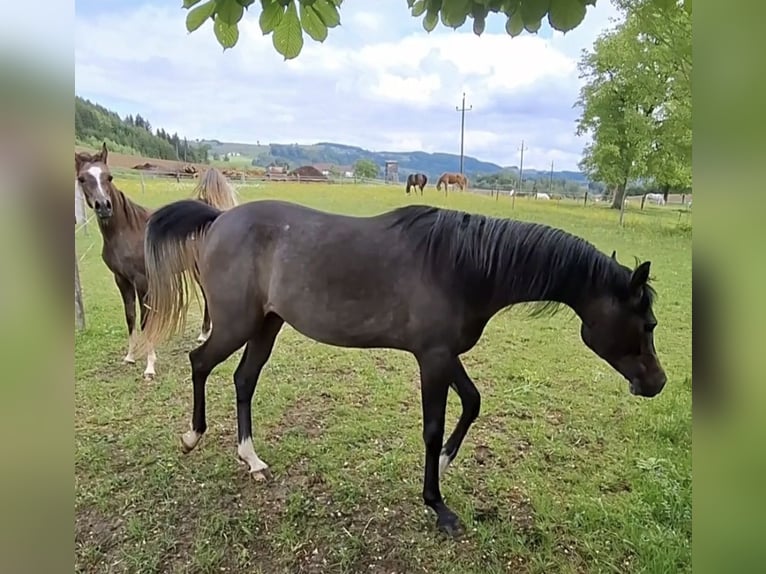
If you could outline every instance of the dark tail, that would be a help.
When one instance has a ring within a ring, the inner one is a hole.
[[[181,200],[162,207],[153,213],[147,224],[144,249],[148,284],[148,306],[150,310],[140,346],[147,345],[156,346],[162,339],[183,330],[187,311],[190,301],[190,290],[197,294],[192,285],[192,280],[199,282],[199,270],[197,264],[197,248],[207,229],[223,212],[199,200]]]

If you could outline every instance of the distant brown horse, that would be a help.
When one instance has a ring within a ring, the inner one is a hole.
[[[76,186],[88,205],[95,213],[103,239],[102,260],[113,274],[122,298],[128,333],[128,350],[123,360],[127,364],[135,364],[135,302],[138,297],[140,308],[140,324],[143,331],[149,311],[146,302],[148,288],[144,255],[144,236],[147,222],[153,210],[134,202],[115,186],[107,163],[108,151],[105,142],[100,152],[93,154],[86,152],[75,152]],[[226,209],[236,204],[232,190],[221,173],[211,167],[200,181],[196,189],[197,198],[221,209]],[[155,375],[156,352],[150,347],[147,351],[147,361],[144,377],[148,379]],[[209,330],[209,318],[203,325],[203,333]],[[207,318],[207,306],[204,314]]]
[[[441,189],[441,185],[444,184],[446,193],[449,184],[453,184],[452,185],[456,184],[460,186],[461,191],[464,191],[468,184],[468,180],[466,176],[460,173],[444,172],[439,178],[436,186],[438,191]]]
[[[423,189],[427,183],[428,180],[426,175],[422,173],[414,173],[409,175],[408,175],[406,183],[406,193],[409,194],[411,188],[419,187],[420,189],[421,195],[423,195]]]

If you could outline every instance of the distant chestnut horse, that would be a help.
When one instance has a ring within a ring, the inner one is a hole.
[[[441,185],[444,184],[446,193],[449,184],[453,184],[452,185],[456,184],[460,186],[461,191],[464,191],[468,184],[468,180],[465,175],[458,173],[444,172],[439,178],[436,186],[438,191],[441,189]]]
[[[414,173],[409,175],[408,175],[406,183],[406,193],[409,194],[411,188],[418,187],[420,188],[421,195],[423,195],[423,189],[427,183],[428,180],[426,175],[422,173]]]

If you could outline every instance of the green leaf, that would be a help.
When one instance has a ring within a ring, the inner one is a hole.
[[[579,25],[583,20],[586,14],[586,5],[578,1],[566,0],[550,0],[550,6],[548,14],[548,22],[552,28],[564,32],[570,31]]]
[[[434,30],[437,24],[439,19],[438,12],[434,12],[428,11],[426,15],[423,20],[423,28],[429,33]]]
[[[216,12],[216,20],[219,19],[230,26],[234,26],[239,22],[243,15],[244,11],[244,7],[239,4],[236,0],[218,0],[218,5]]]
[[[299,55],[303,46],[303,36],[297,10],[294,1],[291,1],[278,27],[274,30],[272,39],[275,49],[283,56],[285,60],[293,59]],[[319,2],[315,2],[314,9],[318,8]]]
[[[220,45],[225,49],[234,47],[238,41],[239,33],[237,25],[231,25],[226,22],[220,17],[216,17],[214,24],[214,33]]]
[[[482,17],[480,18],[474,18],[473,27],[473,31],[475,35],[480,36],[483,32],[485,28],[486,19]]]
[[[527,31],[531,33],[535,33],[540,29],[542,21],[542,19],[537,19],[539,20],[529,22],[525,21],[524,26],[524,27]]]
[[[520,11],[516,10],[508,19],[506,23],[506,31],[511,37],[515,37],[521,34],[524,28],[524,24],[521,16]]]
[[[253,4],[255,0],[237,0],[238,3],[242,6],[247,9],[251,5]]]
[[[314,8],[321,19],[327,28],[333,28],[340,24],[340,15],[335,4],[330,0],[315,0]]]
[[[201,5],[194,8],[187,13],[186,24],[187,31],[191,33],[200,27],[204,23],[207,18],[211,17],[214,13],[216,4],[215,0],[209,0]]]
[[[284,14],[285,8],[276,0],[262,0],[262,11],[259,18],[259,24],[263,34],[266,35],[275,30],[281,22]]]
[[[455,29],[463,25],[470,11],[472,3],[472,0],[450,0],[445,3],[442,3],[441,14],[441,21],[445,26],[449,26]]]
[[[182,4],[184,8],[188,9],[190,8],[201,1],[202,0],[183,0],[183,4]]]
[[[327,38],[328,32],[327,28],[315,10],[314,6],[308,6],[302,3],[300,7],[300,18],[302,27],[311,38],[316,41],[322,42]]]
[[[411,13],[413,17],[419,17],[424,13],[426,9],[426,5],[425,0],[417,0],[412,6]]]
[[[520,8],[521,16],[527,30],[531,32],[536,31],[540,25],[539,23],[548,11],[550,4],[550,0],[522,0]],[[533,25],[537,22],[537,27],[532,30],[529,29],[529,25]],[[576,0],[567,0],[568,3],[572,3]]]

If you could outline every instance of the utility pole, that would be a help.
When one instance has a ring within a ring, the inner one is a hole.
[[[519,192],[523,191],[523,163],[524,151],[529,148],[525,148],[524,144],[524,140],[522,140],[520,149],[521,155],[520,161],[519,180]]]
[[[456,107],[456,111],[461,112],[461,132],[460,155],[460,173],[463,174],[464,150],[464,136],[465,114],[466,111],[472,111],[472,105],[466,108],[465,103],[465,94],[463,91],[462,98],[462,107]]]
[[[549,184],[549,194],[552,194],[553,180],[553,168],[554,164],[553,159],[551,162],[551,166]]]

